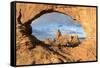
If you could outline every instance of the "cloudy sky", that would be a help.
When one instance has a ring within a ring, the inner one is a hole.
[[[78,22],[73,20],[71,17],[60,13],[54,12],[50,13],[48,13],[41,16],[32,22],[31,27],[32,25],[32,35],[35,35],[38,39],[43,40],[47,38],[51,38],[51,39],[55,38],[55,35],[58,29],[60,30],[62,34],[78,34],[80,38],[81,37],[86,37],[86,36],[82,27]]]

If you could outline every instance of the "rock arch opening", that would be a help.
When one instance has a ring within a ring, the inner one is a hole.
[[[72,17],[64,14],[63,13],[55,12],[49,12],[51,13],[46,13],[40,16],[36,19],[32,21],[31,25],[32,29],[32,35],[33,35],[39,39],[39,40],[44,41],[47,43],[48,42],[50,42],[50,40],[56,41],[54,40],[58,41],[55,43],[58,44],[60,43],[58,42],[62,42],[60,44],[62,44],[63,45],[69,41],[66,41],[66,39],[72,41],[73,38],[74,40],[73,42],[80,40],[81,42],[84,38],[85,40],[86,35],[83,28],[80,23],[72,19]],[[59,33],[61,33],[60,35],[62,36],[58,36]],[[57,38],[58,37],[60,38]]]

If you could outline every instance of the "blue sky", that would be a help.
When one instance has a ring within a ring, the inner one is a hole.
[[[41,16],[32,22],[31,27],[32,25],[32,35],[35,35],[38,39],[43,40],[47,38],[51,38],[51,39],[55,38],[55,35],[58,29],[60,30],[62,34],[78,34],[79,37],[86,37],[86,36],[82,27],[78,22],[73,20],[71,17],[60,13],[54,12],[50,13],[48,13]]]

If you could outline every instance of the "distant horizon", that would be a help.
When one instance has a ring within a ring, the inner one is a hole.
[[[33,34],[31,35],[34,35],[37,39],[42,40],[51,39],[52,40],[56,38],[56,35],[54,35],[55,36],[51,38],[49,37],[42,39],[37,36]],[[87,37],[80,37],[78,36],[79,39],[85,39]],[[62,36],[65,35],[69,35],[70,36],[74,34],[69,34],[65,33],[67,34],[62,34]],[[56,32],[54,33],[56,34]],[[77,35],[76,33],[75,35]]]
[[[55,12],[51,12],[53,13],[48,13],[41,16],[32,22],[31,27],[32,25],[32,35],[36,36],[39,40],[42,40],[47,38],[51,38],[51,39],[55,38],[55,33],[58,31],[56,30],[60,30],[63,36],[63,34],[76,34],[81,38],[85,38],[86,36],[84,30],[79,22],[78,22],[74,20],[69,16],[59,13]]]

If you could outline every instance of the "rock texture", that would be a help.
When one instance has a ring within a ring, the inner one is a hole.
[[[35,4],[17,3],[16,6],[16,57],[16,64],[19,65],[39,64],[59,63],[70,62],[90,61],[95,61],[96,59],[96,7],[86,7],[70,6],[66,5],[68,6],[58,5],[60,6],[54,5]],[[30,25],[32,21],[44,14],[46,13],[50,13],[53,12],[57,12],[62,13],[66,15],[68,15],[74,19],[75,21],[79,21],[83,27],[86,33],[87,38],[77,47],[73,48],[66,47],[62,46],[59,50],[59,47],[57,46],[53,46],[44,44],[43,42],[39,40],[34,36],[31,35],[32,31],[32,29]]]

